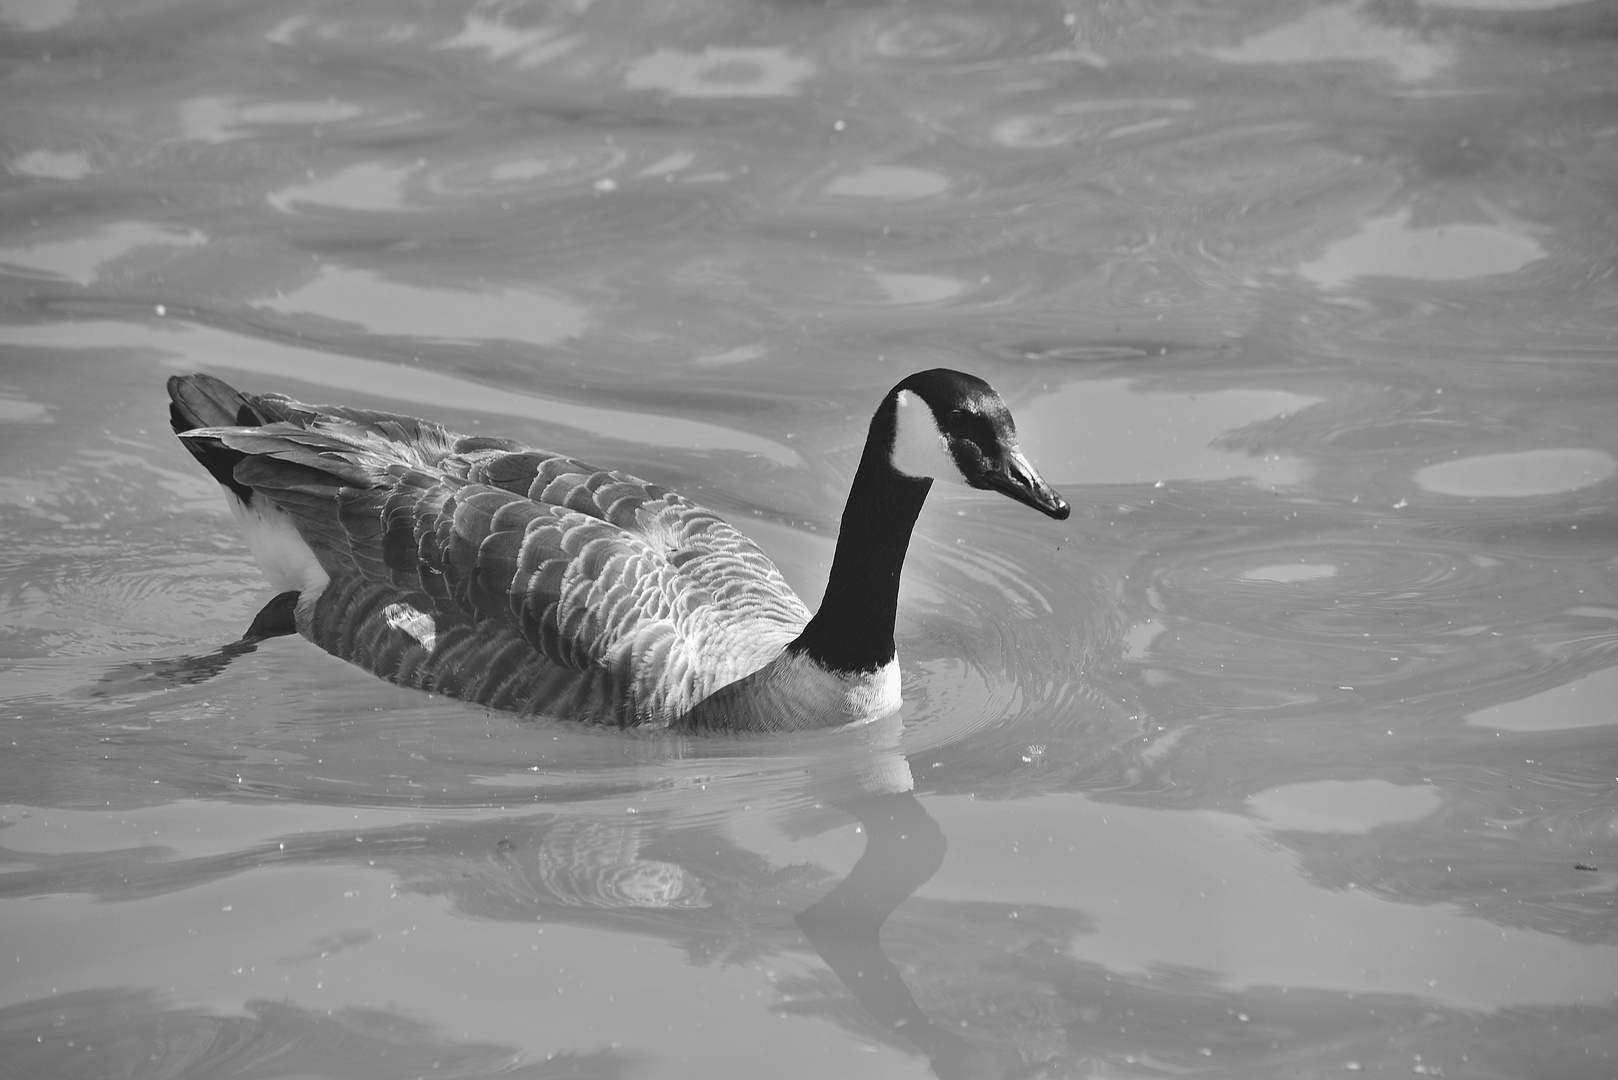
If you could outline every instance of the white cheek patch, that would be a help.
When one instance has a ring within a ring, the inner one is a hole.
[[[891,456],[892,465],[901,474],[915,478],[927,478],[964,483],[958,467],[948,453],[945,439],[929,406],[909,391],[900,391],[896,397],[896,427]]]
[[[391,628],[400,630],[416,640],[430,653],[436,645],[436,627],[433,618],[429,615],[403,603],[395,603],[387,606],[383,612],[384,619]]]

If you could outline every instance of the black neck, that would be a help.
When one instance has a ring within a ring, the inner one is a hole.
[[[876,670],[895,658],[894,630],[900,575],[912,531],[932,481],[904,476],[891,467],[894,409],[891,397],[876,415],[847,500],[825,595],[820,608],[799,637],[788,646],[789,651],[803,653],[830,670],[849,673]]]

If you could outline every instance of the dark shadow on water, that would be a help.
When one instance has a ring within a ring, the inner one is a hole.
[[[277,594],[257,614],[241,638],[207,654],[136,661],[115,666],[102,675],[90,690],[91,696],[106,697],[148,692],[198,684],[218,676],[236,658],[253,653],[260,643],[271,638],[296,634],[294,610],[299,595],[294,590]]]
[[[118,697],[152,692],[199,684],[219,676],[231,662],[240,657],[256,651],[259,641],[244,638],[209,653],[133,661],[114,666],[101,675],[88,690],[92,697]]]

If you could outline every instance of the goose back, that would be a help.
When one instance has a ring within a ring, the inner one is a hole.
[[[802,630],[810,614],[762,550],[716,515],[658,484],[506,440],[463,435],[428,421],[370,410],[307,406],[277,395],[244,395],[205,375],[171,379],[174,425],[191,452],[246,506],[261,499],[289,520],[330,582],[299,597],[296,616],[298,631],[329,652],[392,681],[501,708],[626,724],[668,724],[718,689],[764,667]]]

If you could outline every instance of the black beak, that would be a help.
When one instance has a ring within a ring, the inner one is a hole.
[[[987,471],[981,475],[981,486],[995,490],[1036,509],[1057,520],[1068,519],[1071,507],[1041,476],[1019,449],[1014,448],[1005,454],[999,468]]]

